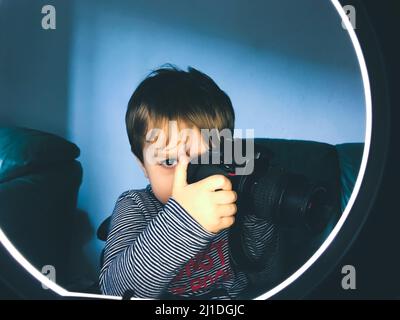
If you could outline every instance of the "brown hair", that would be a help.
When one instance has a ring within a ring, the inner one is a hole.
[[[175,65],[167,64],[151,72],[139,85],[130,98],[125,118],[127,132],[132,151],[143,163],[143,152],[145,137],[150,125],[157,126],[168,120],[184,121],[200,129],[229,129],[233,132],[235,117],[231,101],[227,94],[219,88],[215,82],[207,75],[189,66],[187,72],[179,69]]]

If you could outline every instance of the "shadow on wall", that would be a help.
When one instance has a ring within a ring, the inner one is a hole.
[[[89,260],[86,253],[84,252],[84,248],[87,244],[95,235],[95,231],[90,223],[89,214],[82,210],[78,209],[74,216],[72,223],[73,227],[71,231],[72,236],[69,257],[70,264],[68,269],[70,274],[68,284],[65,288],[70,291],[90,291],[90,287],[96,284],[96,282],[98,275],[94,271]]]
[[[63,137],[67,137],[69,110],[69,76],[71,33],[71,2],[59,0],[50,1],[57,10],[57,30],[44,30],[41,26],[41,21],[43,16],[41,12],[42,8],[47,2],[34,0],[24,0],[20,1],[8,0],[1,0],[0,6],[0,125],[11,125],[28,127],[56,134]]]

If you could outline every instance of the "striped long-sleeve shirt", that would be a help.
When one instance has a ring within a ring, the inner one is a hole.
[[[104,251],[104,260],[100,275],[100,286],[103,293],[110,295],[123,295],[127,292],[133,292],[133,297],[144,298],[161,298],[167,294],[177,297],[195,297],[208,292],[225,292],[211,297],[211,299],[235,299],[249,284],[251,277],[240,271],[235,271],[229,255],[228,236],[229,227],[216,234],[211,233],[206,230],[171,197],[165,205],[158,201],[149,184],[145,189],[127,191],[120,195],[116,203],[112,216],[110,229]],[[277,246],[276,234],[272,225],[265,221],[259,220],[254,216],[247,215],[244,225],[244,239],[248,242],[249,250],[254,257],[260,256],[265,250],[276,251]],[[264,268],[266,273],[270,272],[270,263]]]

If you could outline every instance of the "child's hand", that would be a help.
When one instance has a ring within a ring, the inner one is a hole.
[[[217,233],[222,230],[231,226],[234,222],[237,209],[235,202],[237,198],[236,192],[232,190],[232,186],[229,179],[222,175],[215,175],[211,176],[192,184],[187,184],[187,168],[189,161],[189,157],[185,154],[181,153],[178,163],[175,168],[174,180],[172,192],[172,197],[198,222],[208,231],[212,233]],[[214,191],[218,189],[223,189],[219,191]]]

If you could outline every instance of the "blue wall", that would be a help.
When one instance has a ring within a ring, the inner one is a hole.
[[[63,2],[57,12],[61,25],[49,49],[52,54],[49,60],[36,59],[35,68],[43,71],[42,67],[54,64],[56,68],[61,62],[68,67],[57,71],[58,77],[54,81],[42,79],[56,71],[50,68],[40,75],[40,82],[31,77],[24,83],[28,90],[21,94],[21,77],[15,77],[21,59],[28,69],[33,68],[28,54],[18,50],[24,46],[6,35],[6,46],[15,48],[14,55],[1,56],[0,66],[7,67],[10,78],[2,79],[12,91],[0,96],[2,118],[8,121],[58,133],[73,141],[80,147],[84,176],[79,199],[79,207],[87,213],[92,228],[96,229],[102,220],[111,214],[118,195],[128,189],[145,187],[146,181],[131,153],[124,125],[124,116],[128,100],[134,89],[150,70],[166,62],[171,62],[185,69],[190,65],[210,75],[231,98],[236,112],[236,128],[254,128],[256,137],[264,137],[313,140],[331,143],[364,141],[365,113],[362,83],[356,58],[346,31],[342,29],[339,18],[329,1],[310,0],[296,1],[289,0],[229,1],[194,0],[154,1],[147,0],[125,1],[88,0]],[[89,259],[93,278],[98,267],[98,256],[103,245],[93,236],[83,249]],[[35,50],[41,51],[40,44],[46,42],[45,35],[28,27],[20,32],[27,38],[33,36],[39,41]],[[41,105],[43,98],[37,94],[35,87],[52,89],[47,97],[59,102],[46,101],[46,113],[34,106]],[[18,108],[24,108],[23,116],[9,107],[10,103]],[[42,1],[29,1],[38,4]]]
[[[69,47],[71,42],[70,35],[70,16],[72,7],[65,1],[60,0],[50,1],[60,13],[57,22],[57,31],[46,31],[41,28],[41,7],[49,2],[47,1],[15,0],[0,0],[0,124],[25,126],[43,130],[63,136],[67,136],[69,97]]]

